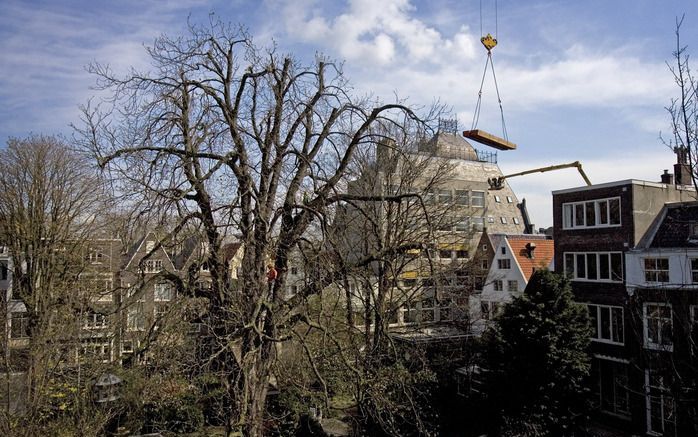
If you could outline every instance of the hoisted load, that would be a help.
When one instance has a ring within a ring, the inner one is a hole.
[[[471,129],[463,132],[463,136],[483,144],[502,150],[513,150],[517,147],[515,143],[508,141],[506,126],[504,118],[502,102],[498,87],[496,76],[492,59],[492,50],[497,44],[498,40],[489,33],[481,38],[481,42],[487,51],[487,57],[479,91]],[[479,119],[484,81],[489,66],[492,66],[492,75],[494,80],[500,111],[502,124],[503,138],[497,136],[480,129],[476,129]],[[495,30],[497,27],[497,4],[495,0]],[[482,2],[480,5],[480,25],[482,34]]]

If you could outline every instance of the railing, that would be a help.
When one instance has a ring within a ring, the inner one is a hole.
[[[480,150],[475,149],[476,153],[477,153],[478,161],[482,162],[486,162],[494,164],[497,164],[497,152],[480,151]]]

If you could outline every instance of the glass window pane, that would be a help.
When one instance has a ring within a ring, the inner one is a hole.
[[[587,279],[594,280],[598,279],[597,278],[597,258],[596,254],[587,254]]]
[[[601,253],[599,256],[599,279],[603,279],[607,280],[610,279],[610,265],[609,254],[605,253]]]
[[[612,340],[616,342],[624,342],[623,321],[623,313],[622,308],[612,308]]]
[[[584,204],[576,204],[575,206],[574,204],[575,212],[575,226],[584,226]]]
[[[597,202],[597,204],[599,211],[599,224],[608,224],[608,201],[604,200],[602,201]]]
[[[569,228],[573,227],[573,205],[569,204],[565,204],[563,207],[563,227],[565,228]]]
[[[581,278],[586,278],[586,270],[585,255],[583,254],[577,254],[576,257],[576,277]]]
[[[613,253],[609,256],[611,256],[611,279],[615,281],[622,281],[623,277],[622,254],[618,253]]]
[[[610,312],[610,308],[606,307],[599,307],[601,326],[600,338],[604,339],[609,340],[611,339],[611,335]]]
[[[574,273],[574,254],[568,253],[566,253],[565,256],[564,263],[565,271],[568,276],[573,277]]]
[[[595,226],[596,224],[596,219],[595,206],[596,202],[586,202],[585,206],[586,226]]]
[[[609,199],[609,224],[613,225],[617,225],[621,223],[620,214],[620,203],[619,199]]]
[[[598,319],[598,307],[595,305],[588,305],[590,321],[591,326],[593,331],[592,338],[599,338]]]

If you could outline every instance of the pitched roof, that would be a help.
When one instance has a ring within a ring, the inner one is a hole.
[[[554,241],[543,236],[535,235],[507,235],[506,238],[511,248],[512,253],[515,257],[521,269],[523,275],[528,282],[535,268],[536,269],[547,268],[553,259],[554,255]],[[533,252],[533,256],[529,258],[527,244],[536,244]]]
[[[648,238],[644,238],[639,247],[648,245],[649,247],[658,248],[698,247],[698,239],[695,233],[695,225],[698,225],[698,202],[682,202],[666,204],[663,210],[658,214],[656,222],[649,229],[647,233]]]

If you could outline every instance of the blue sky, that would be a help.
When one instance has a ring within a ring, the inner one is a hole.
[[[35,133],[71,135],[69,124],[79,122],[78,106],[97,93],[91,88],[95,81],[83,68],[94,60],[124,71],[131,66],[147,68],[144,46],[163,33],[174,35],[183,32],[188,17],[194,21],[205,20],[211,11],[223,20],[246,25],[259,46],[275,41],[281,50],[309,60],[318,51],[341,62],[358,95],[368,93],[391,101],[397,95],[415,105],[428,105],[437,99],[451,107],[463,128],[470,127],[486,53],[480,44],[480,0],[361,0],[339,1],[283,0],[58,1],[30,1],[0,0],[0,141]],[[659,141],[659,132],[668,132],[668,119],[664,108],[677,93],[665,61],[670,61],[675,45],[675,17],[687,14],[681,38],[693,53],[698,53],[698,2],[691,0],[558,0],[498,0],[497,45],[494,58],[509,138],[520,146],[516,151],[499,153],[499,164],[505,174],[542,166],[580,160],[593,183],[632,178],[657,181],[664,168],[671,169],[675,156]],[[519,198],[527,198],[532,219],[540,226],[552,225],[550,191],[584,184],[578,174],[572,169],[517,178],[510,181]],[[502,135],[494,85],[489,78],[485,83],[479,128]],[[483,32],[494,32],[495,0],[482,0]]]

